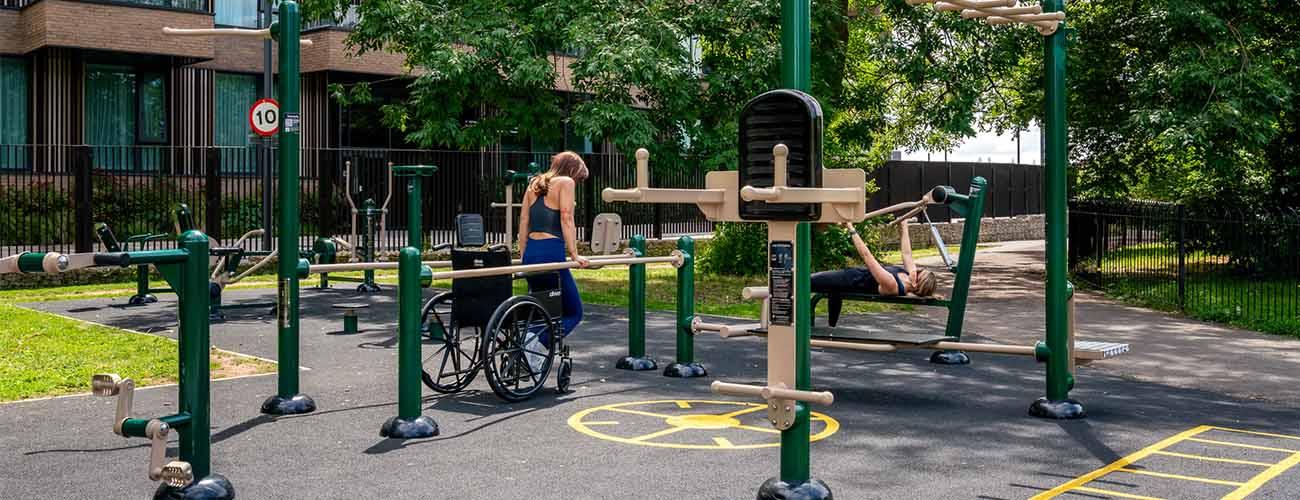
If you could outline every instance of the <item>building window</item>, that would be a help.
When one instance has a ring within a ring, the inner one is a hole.
[[[215,24],[218,25],[251,28],[259,28],[259,0],[222,0],[215,3]]]
[[[0,127],[0,169],[24,169],[29,167],[27,149],[23,145],[28,144],[30,135],[29,104],[30,89],[28,63],[25,59],[13,58],[0,58],[0,116],[6,117]]]
[[[87,144],[95,146],[92,150],[95,167],[116,170],[155,170],[160,162],[162,152],[159,146],[167,144],[167,93],[165,76],[161,72],[139,71],[131,67],[89,64],[86,69],[85,92],[85,136]]]
[[[254,75],[219,73],[215,74],[214,143],[220,151],[222,172],[233,173],[256,173],[256,157],[253,139],[248,121],[248,111],[260,95],[258,85],[260,78]]]

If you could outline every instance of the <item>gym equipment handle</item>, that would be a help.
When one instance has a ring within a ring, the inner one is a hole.
[[[126,267],[131,264],[131,257],[129,253],[123,252],[115,253],[96,253],[93,257],[93,263],[97,266],[113,266]]]
[[[831,405],[834,400],[833,394],[827,391],[806,391],[790,389],[783,386],[757,386],[714,381],[710,387],[712,392],[725,395],[746,396],[756,396],[768,400],[791,400],[800,401],[822,405]]]

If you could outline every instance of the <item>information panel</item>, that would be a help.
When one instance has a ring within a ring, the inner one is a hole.
[[[772,241],[769,247],[769,284],[770,302],[769,323],[774,325],[787,326],[793,325],[794,317],[794,248],[792,243],[788,241]]]

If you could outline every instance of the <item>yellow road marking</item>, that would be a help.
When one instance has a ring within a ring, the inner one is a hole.
[[[731,450],[767,448],[781,446],[778,440],[748,444],[735,444],[726,438],[693,432],[684,434],[692,437],[675,439],[682,442],[655,442],[656,438],[682,431],[704,431],[723,428],[718,425],[726,421],[726,429],[736,429],[753,432],[759,432],[764,435],[779,434],[779,431],[761,426],[749,426],[732,417],[763,410],[767,407],[760,404],[730,401],[684,400],[657,400],[618,403],[584,409],[570,416],[566,423],[578,432],[594,438],[626,444],[679,449]],[[595,430],[594,427],[619,425],[644,426],[644,422],[639,421],[627,422],[605,419],[584,421],[584,418],[595,417],[600,411],[610,411],[662,419],[667,428],[635,437],[622,437]],[[821,413],[813,412],[810,416],[811,420],[822,422],[821,429],[810,436],[810,441],[818,441],[837,433],[840,424],[834,419]],[[696,411],[683,411],[679,416],[628,407],[659,405],[655,409],[666,409],[665,405],[676,405],[680,410],[692,409]],[[706,413],[708,405],[739,409],[724,414]]]
[[[1288,435],[1276,434],[1230,428],[1218,427],[1214,427],[1215,430],[1230,432],[1247,434],[1260,436],[1294,440],[1300,441],[1300,437]]]
[[[629,440],[636,442],[644,441],[655,438],[682,431],[687,429],[690,427],[678,426],[671,427],[658,431],[654,432],[631,438]]]
[[[1287,453],[1300,453],[1300,450],[1270,447],[1223,441],[1199,438],[1188,438],[1189,441],[1199,442],[1209,444],[1244,448]]]
[[[1266,467],[1270,467],[1275,464],[1261,462],[1233,459],[1222,458],[1191,454],[1172,452],[1160,450],[1154,452],[1154,454],[1168,456],[1191,459],[1218,462],[1247,465]]]
[[[1244,484],[1236,490],[1223,497],[1223,500],[1238,500],[1242,499],[1259,488],[1267,482],[1300,463],[1300,453],[1297,453],[1274,465],[1250,479]]]
[[[613,407],[600,408],[609,411],[639,415],[665,419],[671,418],[671,416],[657,413]]]
[[[1165,500],[1161,498],[1137,495],[1091,487],[1084,486],[1080,486],[1073,489],[1078,491],[1124,498],[1139,500]]]
[[[1125,468],[1121,468],[1116,471],[1134,474],[1165,478],[1198,482],[1230,486],[1243,486],[1245,483],[1200,477],[1158,472],[1146,470]]]
[[[1198,426],[1165,439],[1146,448],[1141,449],[1106,466],[1083,475],[1052,489],[1034,496],[1029,500],[1044,500],[1053,498],[1068,491],[1079,487],[1095,479],[1125,467],[1143,458],[1148,456],[1154,452],[1212,429],[1210,426]]]

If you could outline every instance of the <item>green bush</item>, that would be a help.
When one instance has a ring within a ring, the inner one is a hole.
[[[72,199],[64,189],[56,186],[49,181],[29,184],[18,184],[7,186],[0,186],[0,205],[5,209],[0,214],[0,241],[7,245],[53,245],[73,241],[75,219]]]

